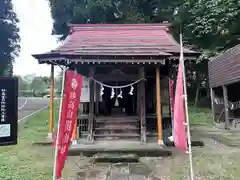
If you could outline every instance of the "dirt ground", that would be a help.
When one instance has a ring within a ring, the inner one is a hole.
[[[189,156],[183,153],[173,150],[173,156],[168,158],[164,157],[153,158],[147,157],[140,158],[140,163],[130,164],[124,164],[114,165],[111,169],[109,164],[97,164],[93,165],[91,158],[83,158],[78,160],[74,159],[78,164],[74,170],[76,176],[63,179],[84,180],[145,180],[185,180],[189,179]],[[240,150],[237,145],[240,134],[235,132],[234,131],[235,139],[231,133],[210,131],[206,131],[210,133],[209,134],[200,130],[205,135],[200,138],[204,141],[205,147],[193,147],[193,164],[195,180],[240,180]],[[235,144],[231,148],[227,137],[231,138],[231,142]],[[68,161],[73,162],[73,157],[69,157]],[[213,135],[219,138],[220,140],[216,140]],[[226,143],[222,141],[225,137]]]
[[[195,180],[227,180],[236,180],[240,179],[240,169],[238,168],[240,165],[240,152],[238,148],[228,147],[212,139],[205,138],[204,140],[205,146],[201,148],[193,148],[193,162],[194,174]],[[189,160],[188,155],[183,154],[179,153],[175,153],[173,157],[169,158],[161,158],[155,159],[143,158],[142,162],[148,165],[148,166],[153,172],[149,175],[150,179],[176,180],[184,180],[189,179]]]

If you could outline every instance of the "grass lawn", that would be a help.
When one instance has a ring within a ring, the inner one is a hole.
[[[240,180],[240,168],[239,170],[240,162],[240,154],[239,149],[227,147],[214,141],[210,139],[205,141],[205,147],[201,148],[193,148],[193,162],[194,174],[195,180]],[[172,157],[166,158],[162,158],[155,160],[151,159],[143,158],[143,160],[150,168],[154,173],[152,173],[152,177],[155,177],[156,179],[173,180],[188,180],[189,170],[189,160],[188,155],[179,153]]]
[[[34,142],[43,142],[47,135],[47,131],[49,114],[49,110],[47,109],[31,117],[25,122],[20,125],[18,146],[0,147],[0,180],[51,180],[52,174],[54,149],[50,146],[46,146],[34,145]],[[240,165],[240,155],[239,150],[233,147],[228,147],[218,144],[211,140],[212,141],[207,141],[206,146],[202,148],[194,148],[193,156],[194,166],[196,174],[196,179],[201,180],[211,179],[212,180],[217,179],[236,180],[240,179],[240,171],[238,170]],[[185,180],[188,173],[188,159],[186,155],[177,155],[170,158],[165,158],[153,160],[146,162],[146,164],[150,163],[151,170],[155,171],[156,176],[160,177],[163,176],[167,177],[171,180]],[[212,127],[212,118],[211,111],[208,109],[200,108],[198,109],[190,107],[189,114],[192,125],[200,125],[204,127]],[[63,178],[67,179],[66,177],[72,176],[76,174],[75,170],[77,161],[76,157],[68,157],[69,160],[66,164],[63,173]]]
[[[19,131],[18,145],[5,147],[0,147],[0,179],[3,180],[50,180],[52,175],[53,160],[54,150],[51,145],[47,146],[34,145],[34,142],[43,142],[47,135],[47,131],[49,114],[49,110],[47,109],[31,117],[25,122],[22,124],[20,124]],[[65,168],[64,175],[68,175],[68,168]]]
[[[211,109],[207,108],[197,108],[190,106],[189,109],[189,118],[191,125],[205,126],[212,127],[213,127],[213,119]]]
[[[199,137],[204,140],[205,146],[200,148],[195,146],[193,149],[193,166],[195,174],[195,180],[240,180],[240,150],[239,152],[240,144],[240,132],[231,132],[223,130],[218,130],[213,128],[213,123],[211,110],[206,108],[195,108],[190,105],[189,112],[189,116],[191,125],[197,127],[201,129],[200,133],[192,129],[192,137]],[[142,161],[149,166],[153,172],[151,176],[157,179],[172,180],[187,180],[189,173],[189,159],[188,155],[177,153],[174,157],[155,159],[142,158]]]

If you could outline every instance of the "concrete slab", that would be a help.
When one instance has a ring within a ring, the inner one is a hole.
[[[128,163],[133,162],[137,162],[139,161],[139,157],[135,154],[126,154],[112,153],[108,154],[110,153],[99,153],[95,155],[94,158],[95,163],[120,163],[124,162]]]
[[[129,180],[146,180],[148,179],[144,176],[140,175],[130,175],[129,178]]]
[[[156,143],[150,143],[142,144],[141,142],[137,141],[97,141],[97,142],[90,144],[81,144],[73,145],[70,147],[68,155],[71,156],[78,156],[82,153],[85,156],[92,156],[98,153],[120,153],[125,154],[123,153],[132,154],[136,154],[140,157],[145,156],[153,157],[164,156],[171,156],[172,152],[171,148],[160,146]]]

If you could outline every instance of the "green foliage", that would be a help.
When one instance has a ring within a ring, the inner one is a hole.
[[[68,33],[67,23],[101,23],[158,23],[164,21],[169,21],[172,25],[172,32],[178,41],[179,30],[181,28],[184,34],[184,39],[187,44],[191,44],[196,49],[205,50],[209,50],[214,52],[231,47],[239,42],[240,34],[239,36],[240,27],[238,23],[240,20],[240,3],[236,0],[201,0],[197,1],[187,0],[174,0],[170,1],[166,0],[120,0],[116,1],[112,0],[50,0],[50,3],[54,20],[54,34],[59,34],[64,35],[63,39]]]
[[[240,6],[239,1],[233,0],[200,0],[196,1],[188,0],[184,0],[184,2],[179,8],[177,12],[174,16],[172,23],[173,24],[172,29],[174,35],[178,35],[180,27],[184,36],[185,45],[191,45],[195,50],[202,51],[202,55],[197,59],[196,63],[192,63],[192,67],[188,68],[190,74],[186,77],[191,80],[191,89],[199,89],[203,88],[208,89],[208,60],[219,52],[227,49],[234,46],[240,42],[240,35],[239,33],[240,27],[238,23],[240,20]],[[209,92],[207,89],[207,97],[209,97]],[[197,98],[197,92],[196,95]]]
[[[48,122],[47,120],[49,116],[49,110],[45,110],[40,113],[35,115],[30,118],[26,122],[19,124],[19,134],[18,145],[6,147],[6,148],[2,147],[0,151],[0,179],[7,180],[12,180],[16,179],[21,180],[47,180],[51,178],[52,172],[53,153],[53,149],[51,146],[45,147],[37,146],[32,143],[38,141],[45,139]]]
[[[208,108],[195,108],[191,105],[190,104],[189,111],[189,117],[191,125],[202,126],[206,126],[211,127],[213,126],[212,113],[210,109]]]
[[[21,121],[19,124],[18,144],[13,146],[6,146],[0,148],[0,179],[3,180],[51,180],[52,176],[54,157],[54,148],[50,145],[38,145],[42,143],[46,143],[46,138],[47,134],[49,113],[49,109],[46,109],[30,117],[24,121]],[[75,175],[76,161],[73,161],[75,157],[68,162],[67,162],[63,170],[63,179],[68,179],[71,175]],[[56,127],[58,118],[58,107],[59,103],[57,100],[54,112],[54,128]]]
[[[62,34],[64,39],[68,33],[67,23],[151,23],[159,23],[165,21],[171,22],[171,30],[173,35],[178,42],[179,38],[179,32],[182,31],[184,40],[184,46],[190,47],[198,51],[204,52],[195,62],[190,62],[187,66],[187,76],[189,84],[189,89],[196,91],[195,89],[208,88],[208,66],[207,66],[209,58],[215,55],[219,52],[235,45],[239,43],[240,39],[240,25],[238,24],[240,21],[240,4],[238,0],[170,0],[50,0],[51,9],[54,22],[54,34]],[[207,97],[209,96],[209,92],[207,91]]]
[[[195,1],[185,0],[184,4],[181,7],[177,15],[177,19],[181,19],[180,23],[182,26],[183,31],[185,36],[185,40],[189,43],[194,45],[198,48],[203,49],[207,49],[213,51],[217,51],[229,48],[239,43],[240,34],[239,33],[240,27],[238,23],[240,20],[240,3],[236,0],[205,0]]]
[[[46,87],[44,82],[41,77],[35,77],[32,81],[30,85],[31,89],[35,91],[40,91],[40,92],[44,91],[44,90]]]
[[[14,59],[18,54],[20,49],[19,43],[20,39],[19,34],[19,30],[17,26],[18,20],[16,15],[13,9],[12,1],[10,0],[1,0],[0,3],[1,10],[0,11],[0,37],[1,41],[0,50],[0,76],[6,75],[10,74],[11,76],[12,63]],[[9,72],[4,70],[10,70]]]
[[[111,0],[50,0],[51,10],[52,8],[52,14],[54,21],[54,34],[58,34],[63,35],[63,39],[68,33],[68,23],[94,23],[92,24],[99,23],[147,23],[154,22],[158,23],[164,21],[171,21],[173,17],[173,13],[178,6],[184,1],[182,0],[174,0],[170,1],[166,0],[128,0],[117,0],[119,1]]]
[[[44,76],[37,76],[34,74],[30,74],[22,77],[23,76],[18,76],[19,90],[19,95],[22,96],[33,96],[41,97],[50,93],[50,77]],[[60,90],[61,92],[62,75],[60,72],[54,80],[54,87],[56,95]]]
[[[54,82],[54,87],[56,91],[57,89],[57,92],[61,92],[62,87],[62,83],[63,71],[59,72],[59,73],[55,79]]]

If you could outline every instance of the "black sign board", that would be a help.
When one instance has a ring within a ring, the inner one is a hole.
[[[18,122],[18,79],[14,77],[0,77],[0,146],[7,145],[13,145],[17,144],[17,140]]]

